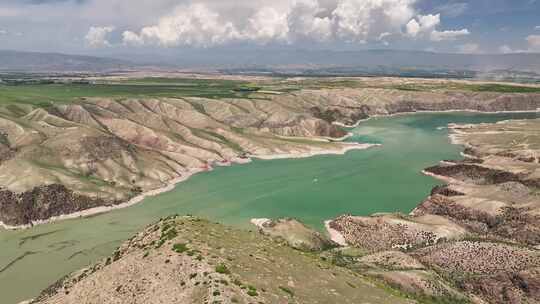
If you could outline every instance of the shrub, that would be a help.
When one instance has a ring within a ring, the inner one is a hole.
[[[286,287],[282,286],[279,286],[279,289],[288,294],[292,297],[294,296],[294,292],[290,289]]]
[[[215,270],[217,273],[224,274],[230,274],[230,270],[228,269],[226,265],[222,264],[220,264],[216,266]]]
[[[174,244],[172,250],[178,253],[182,253],[188,251],[189,249],[186,244],[182,243],[176,243],[178,244]]]

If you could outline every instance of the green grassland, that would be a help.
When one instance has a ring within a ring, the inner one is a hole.
[[[85,97],[106,97],[117,98],[146,97],[199,97],[216,99],[227,98],[266,98],[266,94],[277,93],[288,93],[303,89],[369,88],[383,88],[407,91],[431,91],[435,90],[510,93],[540,93],[540,87],[498,84],[468,84],[452,82],[436,84],[422,82],[402,85],[383,85],[379,86],[353,79],[341,78],[314,78],[299,80],[280,78],[253,83],[244,81],[213,79],[163,78],[154,77],[152,78],[145,78],[121,80],[101,80],[94,82],[79,81],[56,83],[36,80],[15,84],[4,84],[0,82],[0,105],[5,104],[25,103],[43,107],[56,103],[66,103],[75,102]]]
[[[416,84],[410,84],[390,86],[389,88],[405,91],[433,91],[437,90],[454,91],[461,91],[484,92],[507,93],[540,93],[540,87],[524,86],[517,85],[495,84],[473,84],[453,83],[449,83],[439,84],[424,84],[420,83]]]
[[[247,98],[252,93],[259,89],[247,82],[223,80],[185,79],[147,78],[123,81],[90,83],[86,84],[78,83],[29,84],[7,85],[0,84],[0,104],[26,103],[41,106],[49,105],[53,103],[69,103],[84,97],[192,97],[219,98]]]

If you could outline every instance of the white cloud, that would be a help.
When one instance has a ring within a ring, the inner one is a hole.
[[[406,33],[410,36],[414,38],[423,35],[428,34],[434,31],[436,27],[440,24],[440,14],[434,15],[429,15],[419,15],[417,19],[415,17],[409,21],[406,26]]]
[[[506,45],[503,45],[499,47],[499,52],[505,54],[513,53],[514,51],[510,46]]]
[[[129,45],[141,46],[144,45],[144,40],[142,37],[135,33],[130,31],[124,31],[122,34],[124,44]]]
[[[405,29],[406,35],[413,38],[423,38],[428,37],[432,41],[436,41],[455,40],[470,33],[467,29],[456,30],[438,31],[436,28],[441,24],[440,18],[440,14],[434,15],[431,14],[427,15],[419,15],[415,18],[412,19],[406,24]]]
[[[278,0],[271,3],[260,0],[239,1],[233,10],[230,5],[213,1],[200,1],[195,4],[181,4],[170,13],[159,18],[156,23],[136,31],[124,31],[123,36],[124,44],[131,45],[190,46],[207,47],[237,42],[249,42],[263,44],[275,42],[290,43],[307,40],[322,42],[338,41],[356,43],[362,43],[372,41],[382,41],[386,38],[404,35],[402,28],[406,27],[406,35],[417,38],[429,38],[433,36],[437,41],[450,39],[463,35],[463,31],[436,32],[436,27],[440,26],[440,15],[419,15],[413,19],[416,12],[413,5],[419,0],[304,0],[284,1]]]
[[[413,5],[416,0],[365,0],[361,1],[351,0],[342,0],[337,2],[337,7],[332,13],[332,19],[334,24],[335,36],[346,41],[353,42],[363,42],[379,38],[382,34],[401,33],[401,27],[411,19],[414,14],[414,10]]]
[[[481,54],[482,52],[482,51],[479,44],[475,43],[465,43],[467,44],[459,45],[457,48],[460,53],[469,54]]]
[[[87,44],[91,47],[97,48],[110,46],[110,44],[108,40],[107,39],[108,34],[109,34],[114,31],[114,27],[113,26],[109,26],[101,27],[92,26],[89,30],[85,37],[85,40]]]
[[[128,44],[156,44],[164,46],[168,46],[191,45],[201,47],[206,47],[221,44],[239,38],[239,34],[232,22],[223,20],[218,13],[209,9],[206,5],[200,4],[194,4],[187,6],[183,5],[176,8],[174,12],[168,16],[160,18],[158,24],[153,26],[145,27],[137,34],[133,32],[127,31],[123,33],[124,42]]]
[[[536,30],[540,30],[540,26],[536,26],[535,28]]]
[[[406,28],[406,32],[409,36],[413,37],[417,37],[421,30],[421,27],[419,23],[416,19],[412,19],[407,23]]]
[[[463,29],[461,30],[456,30],[438,31],[436,30],[431,33],[430,38],[433,41],[450,41],[469,35],[470,33],[467,29]]]
[[[530,52],[540,52],[540,35],[529,35],[526,39],[529,49]]]
[[[289,27],[288,26],[286,15],[278,11],[276,8],[266,7],[257,12],[257,13],[248,19],[247,29],[245,35],[248,39],[260,42],[264,44],[274,40],[281,41],[286,41],[288,36]]]
[[[3,29],[0,29],[0,36],[7,35],[8,33],[8,31]]]
[[[304,39],[312,39],[318,41],[327,41],[332,35],[332,20],[327,16],[325,17],[317,16],[323,12],[317,0],[296,0],[293,4],[288,13],[286,13],[287,17],[286,17],[288,29],[289,39],[293,40]]]
[[[508,53],[525,53],[540,52],[540,35],[530,35],[525,38],[527,42],[527,48],[525,49],[514,49],[506,45],[499,47],[499,52],[507,54]]]

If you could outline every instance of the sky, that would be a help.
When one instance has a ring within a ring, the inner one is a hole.
[[[391,49],[423,50],[439,52],[482,54],[489,53],[540,52],[540,0],[288,0],[34,0],[0,0],[0,49],[91,54],[123,54],[152,52],[156,50],[174,51],[205,49],[326,49],[332,50]]]

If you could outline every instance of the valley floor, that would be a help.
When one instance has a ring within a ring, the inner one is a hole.
[[[447,160],[424,171],[448,183],[435,189],[411,214],[378,214],[368,217],[343,215],[327,223],[338,245],[290,220],[260,224],[261,232],[267,236],[235,230],[191,217],[171,217],[149,227],[124,244],[107,260],[73,274],[46,289],[34,303],[100,303],[104,301],[122,303],[184,303],[204,299],[209,303],[327,303],[334,302],[407,303],[405,296],[421,302],[474,302],[505,303],[540,302],[540,164],[540,119],[476,125],[451,125],[453,141],[467,146],[465,160]],[[30,102],[9,102],[0,106],[0,221],[7,228],[28,227],[53,220],[102,212],[136,203],[146,195],[160,193],[197,172],[254,158],[299,157],[328,153],[343,153],[350,149],[365,149],[373,145],[339,143],[347,133],[342,127],[373,116],[424,111],[472,110],[484,112],[511,111],[537,111],[540,107],[540,88],[440,80],[348,79],[317,80],[295,79],[279,80],[253,79],[258,86],[243,84],[222,96],[168,96],[82,97],[73,101],[43,105]]]

